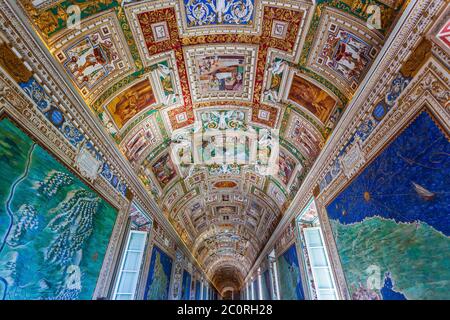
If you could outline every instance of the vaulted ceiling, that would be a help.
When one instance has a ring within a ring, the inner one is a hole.
[[[380,50],[401,11],[404,0],[319,0],[315,1],[265,0],[151,0],[144,1],[86,0],[22,0],[20,4],[44,43],[99,121],[114,140],[141,180],[193,254],[203,266],[219,290],[230,287],[238,288],[294,196],[339,119]],[[376,26],[379,12],[380,24]]]

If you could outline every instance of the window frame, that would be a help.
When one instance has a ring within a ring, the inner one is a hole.
[[[324,240],[322,229],[320,226],[311,226],[313,227],[301,228],[299,226],[299,231],[304,233],[303,234],[305,242],[305,246],[308,253],[309,263],[316,293],[319,300],[324,300],[321,297],[321,292],[333,292],[335,299],[333,300],[338,300],[339,298],[333,272],[331,266],[325,241]],[[332,288],[327,289],[319,288],[319,283],[314,271],[318,269],[327,270],[329,274],[331,280]],[[314,266],[314,260],[311,249],[322,249],[325,257],[326,266]],[[309,239],[307,235],[307,232],[318,231],[322,245],[320,246],[309,246]]]
[[[128,234],[126,244],[122,256],[120,266],[118,270],[117,277],[113,293],[112,300],[119,300],[116,296],[125,295],[131,295],[131,298],[128,300],[134,300],[136,296],[137,286],[138,288],[139,277],[141,272],[143,259],[146,249],[147,240],[148,234],[146,231],[130,230]],[[132,292],[119,292],[119,286],[124,272],[129,273],[136,273],[137,275],[136,279],[134,282]],[[125,264],[128,252],[139,252],[139,264],[138,262],[139,267],[136,271],[128,270],[124,270],[124,266]],[[142,250],[129,250],[129,247],[132,236],[132,234],[144,234],[144,242]]]

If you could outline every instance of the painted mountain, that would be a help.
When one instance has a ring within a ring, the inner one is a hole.
[[[16,300],[55,299],[91,299],[94,291],[117,215],[117,210],[100,197],[79,179],[17,127],[9,119],[2,119],[0,125],[0,299]]]

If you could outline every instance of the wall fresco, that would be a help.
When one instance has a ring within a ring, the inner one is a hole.
[[[450,244],[450,213],[448,209],[450,198],[448,191],[450,180],[450,146],[448,138],[427,113],[422,112],[384,151],[327,206],[328,215],[350,293],[353,299],[448,299],[450,282],[450,257],[448,251]]]
[[[92,299],[118,211],[82,182],[76,176],[31,139],[8,119],[2,119],[0,123],[0,169],[2,178],[0,182],[0,254],[0,299],[7,300]]]
[[[281,300],[304,300],[304,296],[303,289],[301,281],[301,276],[297,254],[295,244],[293,244],[281,255],[278,257],[277,264],[279,276],[280,296]]]
[[[181,299],[184,300],[188,300],[190,299],[191,281],[191,277],[190,273],[185,270],[183,271],[182,282],[182,286]]]
[[[154,245],[152,252],[151,260],[150,264],[149,271],[144,298],[144,300],[166,300],[168,299],[171,276],[172,264],[173,260],[163,251],[158,247]]]

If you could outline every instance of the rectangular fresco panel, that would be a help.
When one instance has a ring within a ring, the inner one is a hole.
[[[145,291],[144,300],[168,300],[170,281],[171,277],[172,263],[172,258],[168,256],[165,252],[158,247],[154,245],[152,252],[151,260],[150,264],[148,277]]]
[[[217,206],[215,209],[216,214],[218,215],[227,214],[236,215],[238,211],[238,208],[235,206]]]
[[[278,175],[280,179],[286,186],[288,185],[290,181],[295,168],[296,164],[295,160],[291,157],[289,153],[283,150],[280,150],[278,159],[279,165],[278,171]]]
[[[304,300],[304,296],[298,259],[295,244],[293,244],[281,255],[279,256],[277,261],[279,276],[279,280],[280,292],[281,300]]]
[[[308,110],[324,123],[326,122],[336,103],[336,102],[328,93],[312,83],[299,76],[294,75],[288,97],[289,99]]]
[[[63,57],[62,53],[57,57],[61,60],[65,59],[64,66],[77,85],[80,89],[86,86],[87,88],[91,89],[103,79],[112,73],[115,68],[115,62],[120,59],[110,38],[106,38],[98,32],[85,37],[73,45],[64,52],[65,57]]]
[[[261,284],[262,296],[263,300],[271,300],[270,287],[270,273],[268,269],[262,273],[262,279]]]
[[[91,299],[94,291],[117,215],[117,210],[100,197],[72,173],[18,128],[9,119],[2,119],[0,123],[0,225],[0,299],[6,300],[79,299]]]
[[[196,282],[195,289],[195,300],[200,300],[201,298],[201,285],[200,281],[197,280]]]
[[[371,60],[370,56],[372,47],[359,37],[346,30],[336,28],[335,32],[329,34],[326,43],[322,50],[321,55],[325,60],[324,64],[343,77],[350,82],[354,81],[357,82],[361,79],[364,72]]]
[[[116,125],[120,129],[132,118],[137,114],[151,105],[157,102],[150,83],[148,79],[146,79],[135,84],[118,95],[109,103],[107,107]]]
[[[159,159],[152,165],[152,170],[160,185],[162,189],[172,181],[172,179],[176,176],[176,172],[175,167],[172,161],[169,153],[168,153],[164,155]]]
[[[245,56],[216,55],[214,56],[205,56],[198,58],[196,62],[198,70],[198,77],[200,84],[200,90],[203,92],[218,91],[242,91],[243,87],[243,83],[245,66]]]
[[[191,280],[191,275],[185,270],[183,271],[182,284],[182,290],[181,299],[184,300],[190,300],[190,296]]]
[[[450,212],[448,204],[450,203],[450,146],[448,138],[427,113],[423,111],[408,127],[327,206],[327,210],[336,244],[352,299],[450,299]]]

